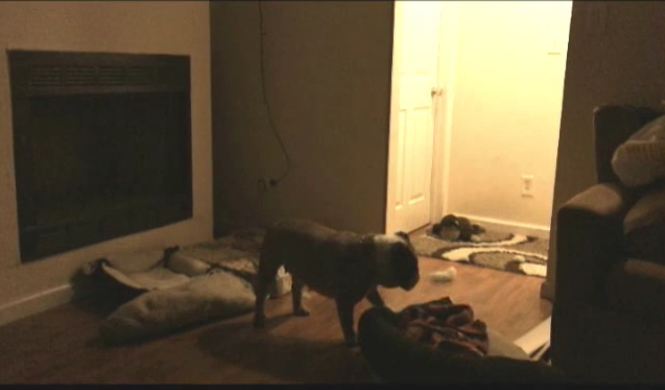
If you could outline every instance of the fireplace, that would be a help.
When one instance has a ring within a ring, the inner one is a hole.
[[[12,50],[8,52],[12,99],[15,169],[21,260],[26,262],[129,234],[192,218],[192,200],[190,108],[190,77],[189,56],[61,52]]]

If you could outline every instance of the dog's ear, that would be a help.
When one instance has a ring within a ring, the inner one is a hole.
[[[402,231],[397,231],[399,232],[394,233],[398,236],[402,238],[408,242],[410,242],[410,239],[408,234]]]

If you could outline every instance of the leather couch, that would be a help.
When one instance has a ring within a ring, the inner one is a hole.
[[[408,338],[398,327],[399,320],[398,314],[385,307],[374,307],[364,312],[359,321],[359,342],[362,353],[378,382],[385,383],[438,384],[498,384],[544,384],[563,383],[567,380],[561,371],[540,362],[531,361],[524,351],[497,333],[488,330],[489,344],[488,356],[482,357],[469,357],[436,349]]]
[[[600,382],[665,382],[665,264],[662,260],[665,256],[665,186],[661,181],[639,188],[623,187],[612,169],[611,160],[614,150],[640,128],[663,113],[646,108],[613,105],[598,107],[593,114],[593,122],[598,183],[576,195],[560,208],[557,215],[557,270],[552,322],[551,349],[552,363],[576,379]]]

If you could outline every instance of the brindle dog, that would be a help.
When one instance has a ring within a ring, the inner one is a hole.
[[[338,231],[310,221],[290,220],[275,224],[266,234],[261,252],[258,272],[255,284],[256,302],[254,323],[255,327],[262,327],[265,321],[264,306],[270,285],[274,280],[278,270],[282,264],[292,277],[292,299],[294,315],[305,316],[310,315],[302,302],[302,290],[305,285],[324,296],[335,299],[340,322],[346,344],[350,346],[355,345],[356,337],[353,325],[353,310],[355,305],[365,297],[374,305],[383,306],[383,301],[377,290],[377,286],[391,287],[400,287],[406,290],[412,289],[419,280],[418,259],[406,233],[400,232],[393,235],[373,234],[363,235],[345,231]]]

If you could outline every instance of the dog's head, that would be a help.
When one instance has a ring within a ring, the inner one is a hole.
[[[410,290],[416,285],[419,280],[418,258],[407,234],[403,232],[399,232],[393,235],[380,235],[376,237],[377,253],[378,281],[382,286],[389,287],[400,287],[406,290]]]

